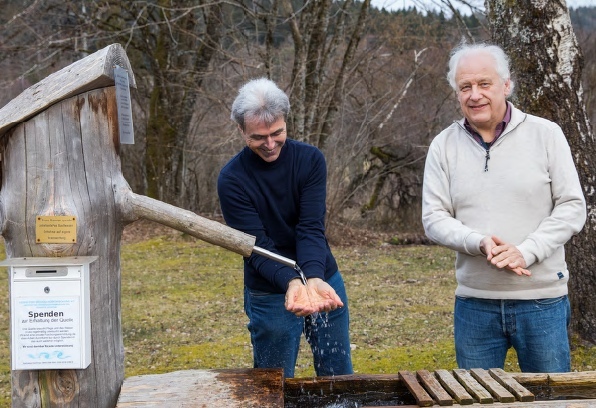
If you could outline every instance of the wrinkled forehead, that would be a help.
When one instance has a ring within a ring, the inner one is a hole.
[[[456,68],[455,75],[456,80],[461,79],[461,77],[470,76],[478,76],[491,77],[495,75],[498,76],[496,66],[496,61],[490,53],[483,51],[476,51],[474,52],[463,55],[459,60]]]

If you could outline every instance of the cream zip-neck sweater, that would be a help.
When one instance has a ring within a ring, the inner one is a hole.
[[[527,114],[512,106],[512,115],[510,123],[488,152],[464,129],[462,120],[454,123],[436,136],[430,145],[426,161],[423,186],[422,221],[427,235],[432,241],[457,251],[456,276],[458,284],[456,291],[457,296],[495,299],[537,299],[558,297],[566,294],[569,275],[565,261],[564,244],[582,229],[586,219],[586,205],[577,173],[566,138],[558,125],[545,119]],[[517,246],[523,255],[532,276],[519,276],[508,270],[496,268],[487,261],[479,246],[483,236],[494,236]]]

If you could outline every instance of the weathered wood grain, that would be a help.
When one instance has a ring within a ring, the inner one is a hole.
[[[350,375],[343,375],[311,378],[286,378],[285,383],[286,395],[295,396],[302,393],[311,394],[315,393],[320,394],[327,394],[350,393],[357,394],[372,391],[385,394],[398,393],[406,393],[408,390],[399,378],[398,374],[381,374],[375,375],[354,374]]]
[[[123,193],[123,207],[130,208],[133,218],[143,218],[157,222],[188,234],[212,244],[217,245],[247,257],[252,253],[255,243],[255,237],[229,227],[221,223],[204,218],[195,214],[194,213],[148,197],[132,193],[128,188]]]
[[[109,117],[115,113],[115,91],[112,87],[92,91],[63,100],[10,130],[3,139],[2,171],[4,175],[0,196],[2,234],[5,240],[7,257],[51,257],[96,255],[99,259],[90,266],[92,361],[86,370],[66,370],[58,372],[51,370],[12,372],[12,402],[14,407],[48,406],[114,408],[124,376],[124,358],[120,319],[120,240],[124,224],[116,204],[115,187],[127,185],[122,175],[117,149],[118,135],[116,119]],[[76,243],[69,244],[36,243],[35,220],[38,215],[70,215],[77,219]]]
[[[443,386],[452,396],[460,405],[470,405],[474,403],[474,399],[449,371],[442,369],[434,371],[438,380]]]
[[[525,402],[531,402],[535,400],[535,396],[528,390],[516,381],[511,374],[508,373],[501,369],[490,369],[489,374],[494,378],[514,395],[518,401]]]
[[[130,87],[136,87],[136,83],[128,57],[120,44],[112,44],[52,74],[28,88],[7,104],[0,111],[0,136],[16,124],[24,121],[54,104],[70,97],[92,90],[114,85],[113,69],[116,64],[128,71]]]
[[[543,374],[545,373],[511,373],[512,377],[523,386],[533,393],[538,398],[557,398],[561,397],[580,398],[589,398],[596,399],[596,371],[585,371],[583,372],[555,373]]]
[[[416,374],[420,382],[437,403],[441,406],[449,406],[453,405],[453,400],[451,396],[445,391],[435,376],[426,370],[418,370]]]
[[[462,385],[476,400],[482,404],[492,404],[494,400],[493,399],[490,393],[486,390],[471,376],[469,372],[463,369],[454,369],[453,372],[454,376]]]
[[[208,407],[219,408],[284,408],[283,379],[283,369],[234,369],[232,370],[188,370],[162,374],[146,375],[127,378],[124,383],[116,407],[121,408],[141,407],[146,408],[154,407],[159,408]]]
[[[379,407],[385,402],[389,406],[417,406],[413,397],[399,375],[391,374],[376,375],[372,374],[358,374],[329,377],[301,378],[286,379],[284,396],[291,407],[311,406],[320,404],[316,406],[331,406],[343,397],[349,396],[349,403],[364,407],[372,406]],[[518,401],[507,403],[494,402],[494,399],[485,400],[485,404],[492,400],[495,406],[500,406],[538,408],[579,408],[596,407],[596,399],[584,399],[596,389],[596,372],[571,373],[563,375],[557,374],[558,382],[581,383],[582,387],[574,390],[576,394],[582,390],[587,391],[582,396],[570,397],[575,399],[571,400]],[[455,378],[451,372],[443,369],[435,371],[435,375],[441,384],[460,405],[479,405]],[[545,398],[552,394],[548,374],[516,373],[507,373],[523,387],[536,387],[546,392]],[[483,387],[470,376],[480,389]],[[302,400],[306,401],[305,405],[299,405]]]
[[[398,373],[400,378],[404,383],[408,389],[412,394],[416,400],[417,404],[421,407],[425,407],[432,406],[434,402],[430,395],[426,391],[418,382],[414,373],[407,371],[399,371]]]
[[[502,403],[510,403],[516,401],[515,396],[511,393],[490,375],[488,371],[480,368],[470,369],[470,374],[487,390],[492,394],[495,399]]]

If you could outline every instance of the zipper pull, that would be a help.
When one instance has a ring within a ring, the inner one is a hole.
[[[490,158],[489,149],[486,149],[485,164],[485,166],[484,171],[487,172],[488,170],[488,161]]]

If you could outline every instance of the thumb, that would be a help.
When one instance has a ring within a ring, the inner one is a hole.
[[[491,237],[492,239],[495,243],[495,244],[500,245],[502,245],[506,243],[498,237],[497,236],[493,236]]]

